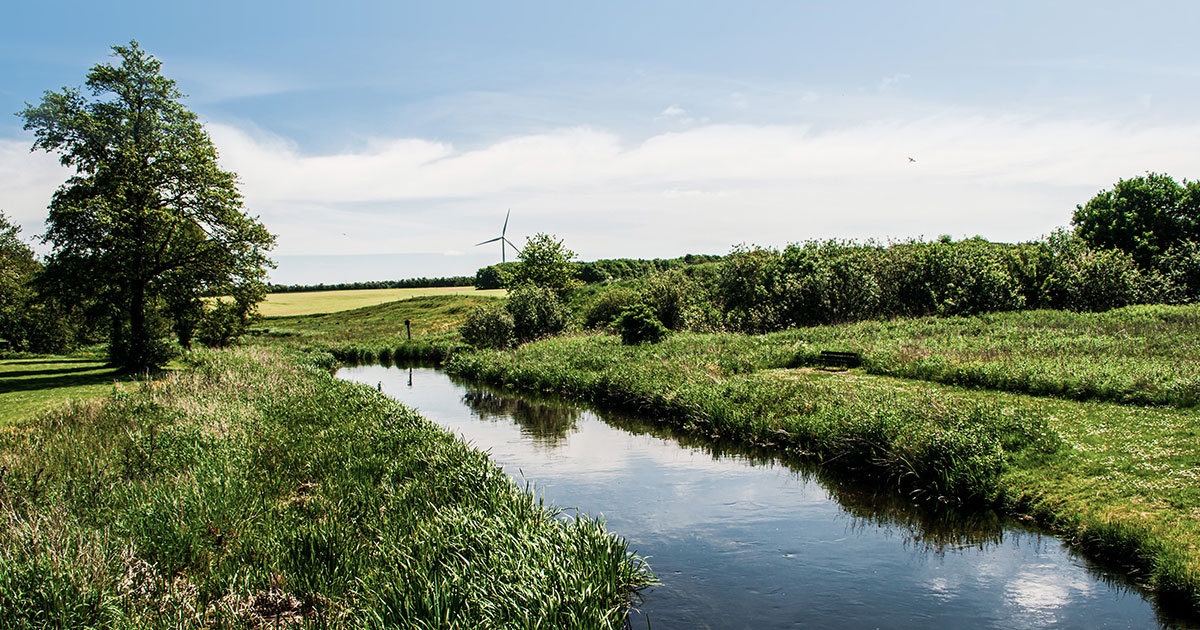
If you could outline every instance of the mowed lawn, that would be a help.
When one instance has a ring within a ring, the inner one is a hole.
[[[70,399],[92,398],[111,390],[113,382],[119,378],[117,368],[105,365],[105,361],[84,357],[44,357],[0,360],[0,427],[11,425],[29,418],[45,407]]]
[[[345,311],[414,297],[440,295],[468,295],[500,297],[507,295],[504,289],[488,290],[479,290],[469,287],[444,287],[319,291],[269,294],[260,305],[260,313],[266,317],[292,316]]]

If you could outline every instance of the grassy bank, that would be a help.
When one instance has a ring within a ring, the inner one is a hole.
[[[1084,400],[1100,400],[1148,405],[1196,406],[1200,401],[1200,305],[1174,306],[1131,306],[1100,313],[1076,313],[1049,310],[995,313],[971,317],[900,319],[798,329],[772,335],[781,343],[797,344],[797,362],[813,364],[822,349],[848,349],[862,352],[867,372],[953,384]]]
[[[417,297],[459,295],[478,297],[502,297],[506,294],[503,289],[483,291],[468,287],[442,287],[342,290],[270,293],[260,305],[260,313],[266,317],[278,317],[330,313],[362,308]]]
[[[624,545],[591,519],[563,519],[521,490],[487,459],[405,408],[371,389],[336,380],[328,370],[328,356],[261,349],[191,355],[192,367],[146,383],[119,386],[106,398],[63,406],[0,432],[0,626],[11,628],[60,627],[261,627],[302,622],[329,627],[619,627],[630,592],[646,582],[646,574]]]
[[[1081,549],[1124,567],[1168,608],[1200,611],[1200,486],[1195,482],[1200,454],[1200,418],[1194,410],[1132,407],[948,387],[940,384],[875,376],[858,371],[833,373],[789,367],[798,351],[797,342],[784,335],[678,335],[659,345],[623,346],[614,337],[592,336],[553,339],[530,344],[513,351],[457,353],[447,366],[453,373],[514,388],[557,391],[585,400],[639,410],[691,431],[805,454],[828,465],[882,478],[922,498],[997,506],[1053,529]]]

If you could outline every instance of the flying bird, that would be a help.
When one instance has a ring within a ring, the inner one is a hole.
[[[478,246],[496,241],[500,241],[501,245],[502,263],[506,261],[505,252],[506,254],[505,245],[506,244],[511,247],[519,254],[520,250],[510,241],[505,236],[511,208],[506,214],[506,218],[504,222],[501,235],[500,236],[475,244]]]
[[[910,163],[914,163],[916,162],[915,158],[911,157],[909,157],[907,158]]]

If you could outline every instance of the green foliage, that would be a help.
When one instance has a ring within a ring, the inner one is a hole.
[[[192,304],[187,296],[218,295],[240,290],[252,293],[262,285],[273,236],[243,209],[234,174],[219,169],[216,149],[194,114],[180,103],[181,95],[174,82],[162,76],[159,62],[134,43],[113,47],[120,65],[100,64],[90,70],[86,84],[91,97],[74,88],[45,94],[41,103],[24,109],[25,129],[35,133],[34,148],[59,154],[62,165],[75,168],[75,174],[56,192],[51,203],[46,238],[54,247],[46,267],[61,300],[100,304],[92,317],[118,321],[109,327],[112,357],[128,368],[139,369],[156,365],[162,360],[156,318],[172,315],[154,312],[169,305]],[[194,307],[181,316],[194,317]]]
[[[503,349],[509,347],[514,342],[514,319],[505,304],[494,304],[493,305],[476,307],[466,319],[460,329],[460,333],[464,342],[478,348],[484,348]]]
[[[511,279],[511,269],[518,263],[502,263],[481,268],[475,273],[474,284],[475,288],[482,290],[501,289],[509,286]]]
[[[1175,243],[1158,261],[1158,270],[1163,282],[1162,300],[1166,302],[1178,304],[1200,302],[1200,242],[1194,241]]]
[[[663,340],[668,334],[668,329],[656,316],[649,306],[643,303],[639,303],[632,306],[623,311],[615,322],[615,326],[621,337],[623,343],[627,345],[646,343],[657,343]]]
[[[688,328],[695,291],[691,279],[682,270],[675,270],[654,274],[647,277],[642,281],[639,293],[640,301],[650,307],[655,318],[668,329],[677,331]]]
[[[1088,247],[1082,240],[1072,236],[1057,245],[1057,254],[1055,264],[1044,285],[1044,294],[1049,305],[1074,311],[1102,311],[1139,302],[1146,292],[1146,282],[1133,257],[1127,252],[1117,249],[1097,249]]]
[[[569,313],[553,289],[531,285],[523,285],[511,290],[505,306],[512,317],[514,340],[519,344],[561,333],[566,327]]]
[[[565,247],[562,240],[543,233],[539,233],[527,239],[526,245],[519,254],[520,261],[512,271],[510,287],[530,286],[548,289],[562,295],[580,285],[577,275],[578,271],[571,261],[575,258],[575,253]]]
[[[639,302],[639,294],[635,288],[625,285],[610,285],[598,289],[584,309],[584,324],[589,328],[605,327],[612,324],[623,311]]]
[[[685,269],[692,266],[715,263],[723,258],[719,255],[689,254],[678,258],[668,259],[603,259],[590,262],[576,263],[579,271],[579,279],[588,284],[625,280],[634,280],[676,269]]]
[[[104,401],[69,405],[0,435],[0,460],[6,462],[0,493],[0,628],[209,628],[295,626],[331,628],[452,627],[620,628],[633,593],[651,580],[646,566],[598,522],[586,517],[566,519],[517,486],[485,456],[374,389],[337,380],[330,371],[331,357],[258,351],[192,353],[190,369],[160,380],[116,388]]]
[[[1190,182],[1185,179],[1181,185],[1166,174],[1149,173],[1144,176],[1118,180],[1112,190],[1101,191],[1084,205],[1077,206],[1072,222],[1078,235],[1094,249],[1117,249],[1130,255],[1141,268],[1153,267],[1156,259],[1177,244],[1186,241],[1200,241],[1200,182]]]

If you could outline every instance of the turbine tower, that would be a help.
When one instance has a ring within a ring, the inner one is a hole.
[[[520,250],[510,241],[505,236],[511,208],[506,214],[506,216],[500,236],[475,244],[478,246],[496,241],[500,241],[501,245],[502,263],[506,262],[506,255],[505,244],[511,247],[519,254]]]

